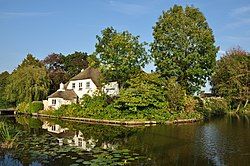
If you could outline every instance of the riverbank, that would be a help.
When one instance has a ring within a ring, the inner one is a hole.
[[[37,113],[32,113],[32,116],[40,117],[53,118],[66,120],[70,120],[90,123],[105,124],[110,124],[127,125],[134,125],[132,126],[139,125],[148,125],[165,124],[171,124],[188,123],[192,123],[200,121],[204,120],[200,118],[200,119],[193,118],[191,119],[180,119],[176,120],[168,121],[163,122],[157,121],[135,120],[107,120],[101,119],[85,118],[73,117],[69,117],[63,116],[59,117],[52,115],[43,114]]]

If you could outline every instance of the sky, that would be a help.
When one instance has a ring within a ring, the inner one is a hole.
[[[48,55],[52,53],[61,53],[65,55],[72,53],[76,51],[86,52],[90,54],[95,51],[96,35],[99,35],[104,28],[112,26],[119,31],[127,30],[134,35],[140,35],[140,41],[145,41],[149,43],[153,41],[152,33],[152,29],[162,12],[167,10],[175,4],[186,6],[191,5],[200,9],[207,19],[208,24],[212,29],[215,37],[216,43],[220,48],[217,59],[227,50],[238,45],[250,52],[250,0],[195,0],[191,1],[165,0],[0,0],[0,73],[6,70],[10,72],[19,65],[29,52],[39,59],[43,59]],[[149,71],[155,67],[151,64],[144,70]]]

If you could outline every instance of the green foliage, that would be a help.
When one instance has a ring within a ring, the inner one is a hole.
[[[2,140],[1,147],[2,148],[12,148],[15,141],[16,140],[19,133],[19,131],[18,133],[14,126],[8,125],[4,123],[6,122],[0,122],[0,139]]]
[[[239,48],[235,48],[231,50],[230,50],[218,61],[217,62],[214,75],[212,77],[212,87],[213,93],[219,96],[221,96],[231,101],[231,104],[232,108],[236,108],[238,106],[243,106],[249,101],[250,97],[250,73],[249,75],[250,69],[250,54]]]
[[[133,78],[127,82],[127,87],[121,90],[120,93],[119,97],[115,102],[115,107],[119,109],[120,110],[128,110],[132,113],[135,113],[144,109],[167,109],[168,104],[164,95],[164,80],[160,79],[158,74],[152,74],[142,73],[137,76]]]
[[[165,87],[166,99],[169,103],[169,107],[171,112],[177,112],[184,111],[185,105],[185,98],[186,94],[185,90],[181,87],[181,85],[176,82],[176,78],[170,78],[169,81],[168,79]]]
[[[7,100],[10,102],[20,103],[24,101],[26,102],[37,101],[41,100],[47,97],[50,82],[45,68],[42,63],[35,59],[32,55],[28,55],[24,60],[20,66],[15,70],[13,72],[8,78],[8,83],[5,89],[6,95]]]
[[[0,75],[0,108],[8,108],[12,107],[12,103],[8,102],[5,97],[5,86],[6,88],[8,78],[10,75],[6,70],[4,73],[3,71]]]
[[[33,101],[35,102],[28,103],[24,102],[20,103],[17,107],[17,111],[21,113],[25,113],[29,114],[36,113],[41,110],[43,110],[43,106],[44,107],[42,102],[40,101]]]
[[[118,32],[111,27],[103,30],[101,36],[97,36],[96,53],[100,60],[102,67],[102,71],[106,79],[111,80],[117,80],[120,86],[123,86],[124,82],[130,78],[131,78],[137,73],[141,71],[141,70],[149,60],[149,57],[145,49],[146,42],[140,43],[139,40],[139,36],[134,36],[127,31],[122,32]]]
[[[18,104],[17,108],[16,108],[18,112],[23,113],[28,113],[29,111],[29,103],[24,102],[20,102],[22,103]]]
[[[209,118],[214,116],[218,116],[226,114],[230,109],[228,105],[228,103],[225,99],[221,98],[208,98],[200,100],[200,102],[197,106],[197,110],[203,114],[205,116],[203,117]]]
[[[215,43],[214,37],[203,14],[196,8],[187,6],[184,10],[182,6],[175,5],[169,10],[165,12],[160,16],[158,21],[153,28],[154,32],[153,31],[154,40],[151,46],[151,51],[157,67],[157,71],[164,77],[168,79],[172,77],[176,77],[178,82],[187,90],[187,93],[192,94],[200,90],[200,87],[205,85],[207,77],[208,79],[212,73],[215,63],[215,59],[218,48],[216,48]]]
[[[63,62],[65,70],[69,76],[69,78],[70,78],[76,75],[81,72],[82,69],[86,69],[88,67],[88,63],[87,59],[88,57],[87,53],[80,52],[76,52],[72,54],[70,54],[68,55],[63,57]]]
[[[36,113],[41,110],[43,110],[44,106],[42,102],[40,101],[33,101],[33,102],[29,104],[29,112],[32,113]]]

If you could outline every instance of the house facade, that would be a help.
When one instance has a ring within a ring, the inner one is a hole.
[[[48,100],[43,101],[45,111],[47,109],[57,109],[62,105],[67,105],[69,104],[78,102],[85,95],[87,95],[92,96],[101,91],[102,91],[108,95],[113,96],[115,96],[119,94],[119,86],[117,82],[110,82],[105,85],[102,85],[100,80],[101,76],[101,74],[99,70],[95,68],[90,67],[84,70],[83,70],[77,75],[70,79],[65,85],[61,83],[59,89],[54,93],[49,96],[48,95]]]

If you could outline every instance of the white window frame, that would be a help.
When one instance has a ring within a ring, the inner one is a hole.
[[[55,106],[57,101],[55,100],[57,99],[52,99],[52,105]]]
[[[75,83],[72,83],[72,89],[75,89]]]
[[[82,90],[82,83],[83,82],[79,83],[79,90]]]
[[[88,82],[90,81],[86,82],[86,89],[90,89],[90,82]]]

